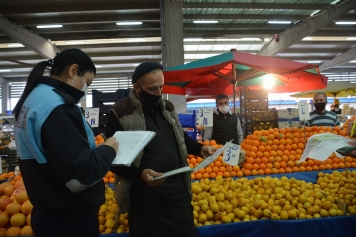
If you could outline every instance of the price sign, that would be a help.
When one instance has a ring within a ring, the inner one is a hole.
[[[224,162],[232,166],[234,166],[238,165],[238,163],[240,152],[240,146],[236,144],[231,143],[224,152],[223,159]]]
[[[198,122],[200,126],[205,126],[210,127],[208,126],[213,126],[213,108],[199,108],[198,111]]]
[[[298,106],[299,120],[310,120],[309,108],[307,103],[305,102],[298,102]]]
[[[87,108],[85,111],[85,118],[87,121],[91,126],[92,127],[98,127],[99,125],[99,108]]]

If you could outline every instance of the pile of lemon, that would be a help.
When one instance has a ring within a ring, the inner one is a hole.
[[[117,217],[118,205],[116,204],[114,192],[108,185],[105,185],[105,191],[106,203],[102,205],[101,206],[99,210],[98,216],[99,220],[99,225],[100,233],[104,234],[108,234],[113,233],[116,225],[118,225],[117,231],[115,232],[119,233],[128,232],[128,225],[127,214],[118,216]],[[121,226],[122,218],[126,219],[125,220]],[[116,221],[119,221],[120,225],[116,224],[115,226]]]
[[[193,199],[192,204],[194,209],[193,213],[196,226],[246,221],[262,219],[285,220],[292,219],[318,218],[332,216],[339,216],[344,215],[343,211],[339,209],[334,193],[321,188],[320,184],[315,184],[293,178],[289,179],[284,176],[280,178],[273,178],[269,176],[263,177],[259,177],[252,179],[242,178],[235,180],[218,176],[217,175],[216,180],[203,179],[192,184]],[[323,178],[325,174],[318,175]]]
[[[347,209],[349,214],[354,215],[356,214],[356,170],[351,171],[341,171],[343,172],[334,171],[330,174],[324,173],[319,172],[317,183],[321,189],[326,195],[330,195],[337,199],[341,200],[343,202],[348,206]]]

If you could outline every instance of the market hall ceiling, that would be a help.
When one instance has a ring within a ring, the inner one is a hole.
[[[117,87],[127,88],[130,84],[130,79],[136,65],[144,61],[162,61],[161,38],[161,2],[157,0],[103,0],[99,1],[89,0],[30,0],[0,0],[0,77],[14,82],[25,80],[33,66],[40,61],[47,59],[56,52],[69,48],[76,47],[88,53],[97,67],[97,81],[96,85],[104,91]],[[287,1],[271,0],[182,0],[184,47],[184,63],[227,52],[232,48],[249,53],[274,56],[295,61],[318,64],[323,72],[332,80],[356,81],[356,0],[335,1],[331,0],[291,0]],[[116,25],[121,22],[142,22],[136,25]],[[57,25],[57,28],[37,28],[44,25]]]

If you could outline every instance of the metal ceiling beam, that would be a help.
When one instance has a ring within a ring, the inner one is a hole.
[[[40,36],[35,34],[20,26],[18,26],[13,23],[0,15],[0,27],[1,31],[5,32],[8,36],[19,43],[23,44],[23,45],[32,50],[40,55],[45,58],[53,58],[60,50],[46,39]]]
[[[231,37],[247,37],[249,38],[254,37],[252,38],[260,37],[264,38],[265,37],[270,37],[276,33],[276,31],[274,30],[184,30],[184,36],[188,38],[189,37],[201,38],[208,37],[222,38]]]
[[[64,34],[59,33],[43,34],[45,33],[41,34],[52,41],[61,40],[73,40],[94,39],[99,39],[120,38],[138,38],[155,37],[159,37],[161,36],[160,29],[146,30],[141,30],[143,29],[139,30],[126,31],[120,30],[116,31],[100,32],[72,32]],[[0,43],[1,41],[1,36],[0,38]]]
[[[149,47],[157,49],[161,47],[161,42],[123,42],[121,43],[114,43],[96,44],[92,44],[78,45],[74,46],[81,49],[87,49],[85,48],[94,49],[113,48],[117,48],[117,50],[123,49],[134,48],[138,50],[143,50],[140,48],[145,48]],[[70,48],[73,48],[73,45],[63,45],[59,46],[56,46],[62,50]],[[2,49],[0,49],[0,52],[2,52]]]
[[[319,30],[313,33],[309,34],[309,36],[333,36],[344,37],[348,37],[355,36],[354,30],[350,29],[347,30],[343,29],[336,29],[330,30],[332,29],[327,30],[321,29],[323,30]]]
[[[322,10],[331,9],[332,5],[328,4],[315,4],[307,3],[309,4],[283,3],[259,3],[237,2],[223,2],[225,3],[217,2],[183,2],[183,9],[186,8],[197,8],[201,9],[202,8],[206,9],[210,8],[211,9],[223,8],[248,9],[292,9],[315,10]]]
[[[20,4],[19,1],[1,2],[0,5],[0,14],[18,14],[52,12],[62,12],[83,11],[101,11],[117,9],[143,9],[159,9],[159,1],[137,1],[119,0],[121,1],[113,0],[100,1],[92,0],[87,0],[85,1],[65,1],[67,2],[59,1],[37,1],[33,2],[29,1],[22,1]]]
[[[292,56],[294,57],[288,56],[279,56],[278,54],[277,58],[288,59],[286,60],[301,61],[313,61],[317,60],[318,61],[322,61],[329,60],[333,58],[333,56]]]
[[[134,51],[124,52],[120,51],[116,52],[102,52],[98,53],[88,52],[87,53],[91,58],[98,57],[102,58],[109,57],[135,56],[148,55],[161,55],[161,50],[152,51],[152,50],[147,51],[143,51],[139,50],[140,51]],[[41,56],[37,55],[19,55],[17,56],[1,56],[1,60],[6,61],[11,61],[18,60],[16,61],[35,60],[42,60]]]
[[[304,37],[312,35],[318,35],[314,33],[324,26],[330,24],[334,20],[339,18],[354,8],[355,2],[354,0],[347,0],[333,7],[332,9],[323,11],[319,13],[309,20],[298,25],[293,28],[287,29],[278,36],[278,43],[275,39],[270,41],[262,47],[258,54],[263,55],[271,56],[287,48],[293,44],[303,39]]]
[[[268,14],[183,14],[183,18],[186,19],[198,20],[205,19],[230,19],[234,20],[243,19],[265,19],[284,20],[305,20],[309,18],[311,16],[307,15],[290,15],[284,14],[280,15]]]
[[[184,45],[235,45],[233,46],[240,45],[258,45],[266,43],[263,41],[192,41],[186,40],[188,41],[184,41]],[[188,37],[187,39],[189,39]],[[0,51],[1,53],[1,49]]]
[[[28,26],[35,25],[39,25],[44,23],[44,19],[47,24],[62,24],[85,23],[100,22],[104,23],[126,21],[138,21],[160,22],[160,15],[158,9],[157,12],[153,13],[149,12],[145,12],[138,14],[120,14],[116,13],[96,14],[95,13],[82,15],[83,14],[60,16],[39,17],[33,16],[35,17],[28,17],[20,18],[9,16],[10,20],[11,20],[17,23],[15,24]]]
[[[114,23],[92,24],[94,23],[66,25],[65,26],[64,24],[62,28],[40,29],[39,29],[35,27],[28,27],[29,30],[31,30],[40,34],[46,34],[57,33],[66,34],[72,32],[84,31],[87,32],[95,32],[99,33],[105,31],[120,31],[141,30],[145,30],[160,29],[160,24],[159,22],[157,23],[144,23],[140,25],[119,26]]]
[[[81,23],[100,22],[113,23],[121,21],[136,21],[160,22],[159,10],[156,12],[146,12],[139,14],[115,14],[111,13],[103,14],[98,14],[92,13],[94,14],[77,15],[55,16],[47,16],[49,17],[38,16],[18,18],[16,16],[16,24],[30,26],[43,24],[44,19],[47,24],[66,24]],[[8,17],[11,19],[11,15]]]
[[[347,63],[356,58],[356,47],[352,47],[354,48],[351,48],[345,52],[328,61],[319,66],[320,71],[323,71],[332,67],[337,66],[342,64]]]
[[[278,55],[283,54],[289,53],[289,54],[293,53],[298,54],[339,54],[341,50],[340,48],[322,48],[324,49],[318,48],[288,48],[278,53]]]
[[[216,51],[218,50],[211,51],[205,50],[207,51],[195,51],[197,50],[191,51],[184,51],[184,54],[222,54],[230,52],[230,48],[229,50],[222,50]],[[256,50],[238,50],[239,52],[248,53],[255,53],[258,51]]]
[[[98,65],[105,64],[134,64],[141,63],[146,61],[157,62],[161,62],[161,58],[157,59],[156,58],[142,57],[143,58],[133,59],[121,59],[109,60],[104,58],[101,60],[97,60],[93,59],[94,64]]]
[[[186,23],[182,26],[185,28],[197,29],[200,28],[207,28],[211,29],[222,28],[226,29],[229,28],[253,28],[272,29],[284,29],[293,26],[293,24],[273,24],[263,23],[259,24],[253,23],[228,23],[210,24],[206,24],[200,23],[202,24],[190,23]]]

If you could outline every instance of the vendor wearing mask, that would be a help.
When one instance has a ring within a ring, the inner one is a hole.
[[[221,94],[216,97],[216,103],[217,109],[213,115],[213,127],[205,127],[204,140],[205,141],[215,140],[217,144],[224,144],[229,141],[233,140],[232,142],[236,144],[241,144],[243,140],[243,135],[239,118],[236,114],[231,112],[229,108],[229,100],[228,96],[224,94]]]
[[[313,100],[315,109],[314,111],[310,112],[310,119],[307,124],[309,125],[307,126],[327,126],[329,127],[340,126],[340,123],[336,114],[325,109],[327,102],[327,97],[325,93],[321,92],[317,92],[314,96]]]

